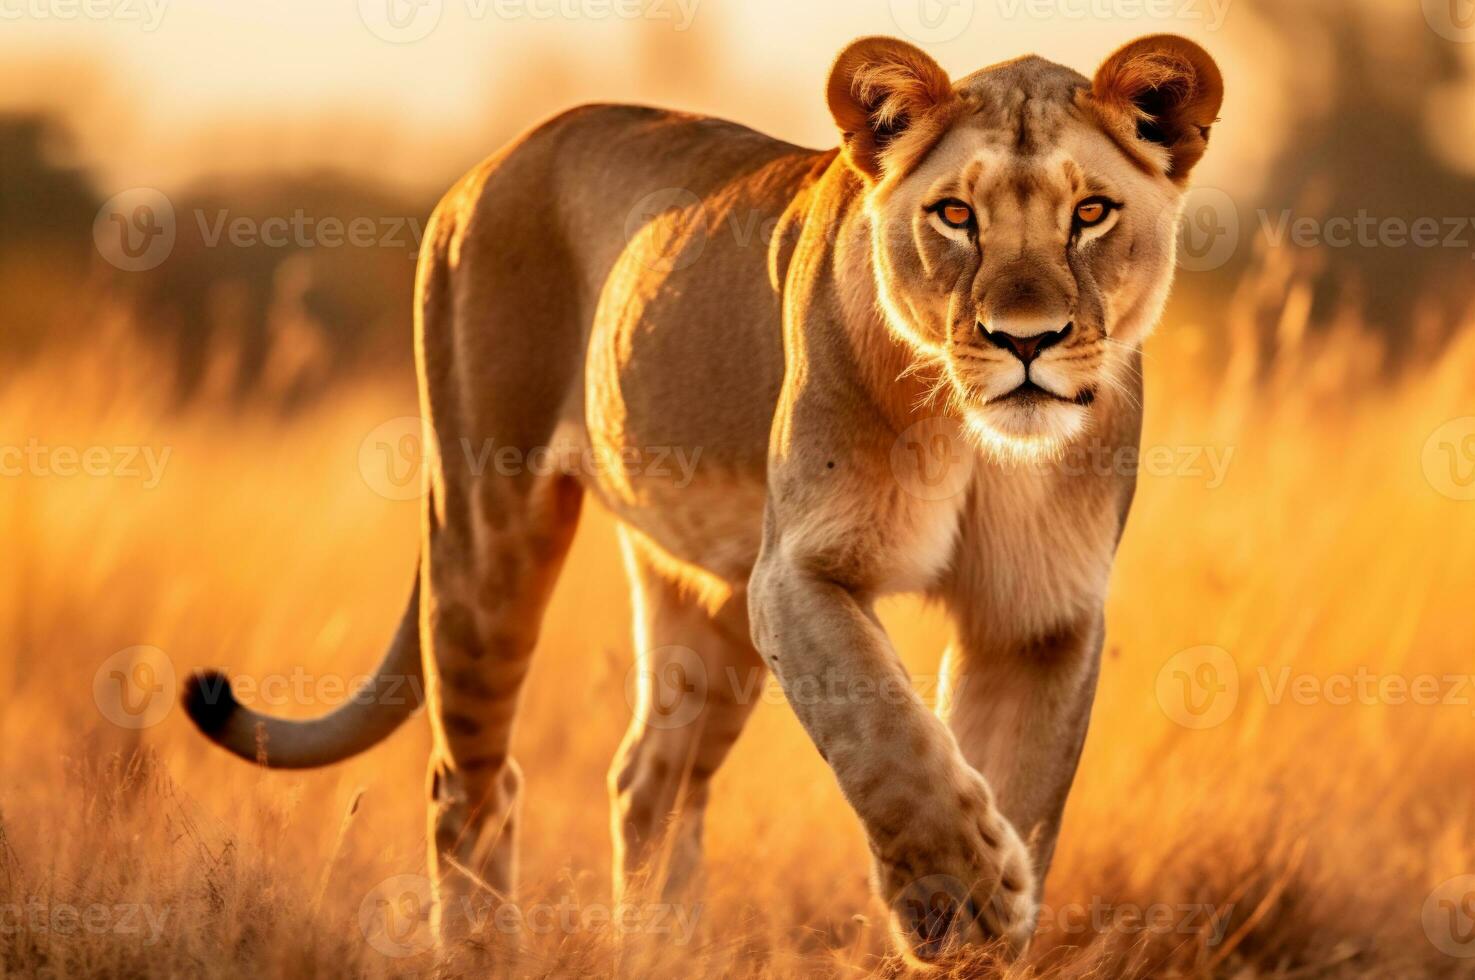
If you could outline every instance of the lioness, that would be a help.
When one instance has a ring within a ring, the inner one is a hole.
[[[843,146],[820,153],[724,121],[631,106],[585,106],[550,121],[472,170],[439,204],[427,228],[417,279],[416,346],[427,450],[421,565],[404,619],[370,689],[330,715],[306,723],[267,718],[239,704],[218,673],[186,682],[186,709],[204,733],[238,755],[280,768],[337,762],[382,740],[414,710],[422,669],[435,745],[428,776],[430,853],[441,937],[454,940],[468,929],[457,904],[484,883],[505,896],[513,891],[520,777],[508,741],[541,618],[588,492],[616,516],[631,581],[643,691],[611,776],[619,890],[650,883],[679,894],[696,872],[709,784],[750,714],[753,671],[771,669],[865,828],[897,941],[915,960],[934,961],[963,944],[1002,939],[1015,951],[1027,945],[1086,728],[1098,671],[1108,573],[1136,483],[1132,473],[1081,465],[1080,451],[1135,448],[1140,434],[1140,344],[1158,319],[1171,283],[1179,202],[1221,104],[1222,77],[1202,48],[1176,36],[1147,36],[1109,55],[1092,80],[1034,56],[994,65],[953,83],[928,54],[893,38],[862,38],[838,55],[826,94]],[[956,626],[938,715],[916,695],[873,609],[880,595],[920,592],[942,603]],[[685,477],[651,460],[674,450],[698,462]],[[537,454],[561,466],[511,465]]]

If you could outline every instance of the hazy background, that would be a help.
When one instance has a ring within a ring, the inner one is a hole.
[[[1180,282],[1180,302],[1226,293],[1288,217],[1464,220],[1474,197],[1475,27],[1460,19],[1462,1],[1263,4],[1254,0],[889,0],[803,5],[758,0],[367,0],[309,4],[278,0],[241,5],[161,0],[91,0],[87,10],[59,0],[12,0],[0,38],[0,241],[6,271],[57,286],[3,292],[4,346],[14,353],[77,340],[95,327],[62,311],[81,285],[144,297],[143,328],[180,352],[184,388],[194,385],[208,343],[241,347],[241,381],[251,383],[263,367],[274,326],[331,355],[295,370],[336,372],[365,363],[403,364],[414,228],[367,245],[232,245],[204,234],[224,217],[377,218],[422,223],[440,192],[474,162],[544,117],[585,100],[629,100],[727,116],[801,144],[823,147],[836,142],[820,93],[830,60],[846,41],[866,33],[895,33],[920,41],[956,76],[1024,52],[1037,52],[1090,73],[1109,49],[1143,32],[1176,31],[1201,40],[1223,65],[1228,90],[1212,151],[1198,173],[1185,236],[1193,255]],[[1318,272],[1311,322],[1326,324],[1353,306],[1401,348],[1410,337],[1439,334],[1468,299],[1475,228],[1462,227],[1457,240],[1435,246],[1308,248],[1278,242],[1289,258]],[[118,274],[93,245],[92,225],[105,201],[140,188],[158,189],[172,205],[178,244],[157,268]]]
[[[424,920],[426,723],[418,718],[373,752],[323,771],[265,773],[208,746],[177,709],[176,682],[197,667],[225,668],[259,708],[302,718],[332,709],[376,658],[399,618],[415,558],[420,460],[410,334],[415,234],[450,181],[515,134],[581,101],[632,100],[725,115],[805,145],[834,145],[821,91],[831,57],[855,35],[911,36],[957,75],[1032,50],[1090,73],[1116,44],[1167,30],[1197,38],[1223,65],[1228,96],[1185,214],[1174,299],[1145,352],[1145,463],[1111,584],[1102,683],[1031,958],[1012,977],[1475,977],[1475,688],[1470,597],[1475,594],[1475,85],[1475,8],[1466,0],[1337,3],[1182,0],[868,0],[822,3],[645,0],[646,17],[613,17],[616,0],[288,1],[0,0],[0,926],[0,975],[393,976],[435,969]],[[773,684],[713,787],[708,884],[694,937],[567,927],[525,937],[519,976],[896,977],[857,822]],[[606,770],[631,713],[632,656],[626,588],[608,517],[590,505],[544,624],[513,743],[526,775],[522,902],[593,908],[610,899]],[[947,623],[910,601],[880,611],[925,700],[934,698]]]

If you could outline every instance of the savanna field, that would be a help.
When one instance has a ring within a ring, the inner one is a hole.
[[[1015,977],[1394,977],[1475,975],[1467,905],[1475,876],[1475,689],[1471,684],[1475,537],[1471,443],[1475,408],[1475,324],[1398,362],[1355,320],[1308,326],[1303,284],[1268,261],[1227,302],[1178,302],[1148,347],[1144,472],[1113,577],[1104,673],[1032,953],[1007,973]],[[173,702],[173,685],[199,666],[258,681],[256,706],[303,718],[330,709],[377,660],[400,616],[415,561],[417,504],[388,498],[360,462],[363,443],[381,424],[416,412],[410,372],[350,381],[294,413],[205,394],[180,408],[162,391],[167,365],[103,306],[90,342],[0,377],[0,445],[142,448],[130,467],[115,454],[110,475],[61,475],[30,461],[0,478],[0,526],[6,587],[0,590],[0,971],[7,975],[368,976],[467,972],[426,952],[415,887],[425,869],[425,720],[418,717],[378,749],[331,769],[302,773],[260,772],[205,743]],[[544,627],[514,746],[527,780],[522,823],[523,947],[511,969],[516,976],[891,976],[906,969],[887,946],[882,907],[868,892],[865,844],[829,773],[773,687],[717,780],[708,823],[708,884],[700,904],[629,929],[610,923],[608,766],[630,715],[631,642],[624,579],[609,520],[591,506]],[[883,613],[923,693],[931,699],[947,628],[937,612],[895,601]],[[117,723],[120,676],[152,697],[142,729]]]

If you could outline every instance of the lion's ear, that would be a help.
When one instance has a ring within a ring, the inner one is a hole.
[[[1122,145],[1159,168],[1176,182],[1183,183],[1206,149],[1211,124],[1216,120],[1223,96],[1223,79],[1215,62],[1200,45],[1179,36],[1162,34],[1143,37],[1124,46],[1108,57],[1095,74],[1091,96],[1104,126]]]
[[[868,37],[855,41],[842,51],[832,68],[827,87],[827,101],[833,117],[842,134],[846,156],[854,167],[872,180],[903,165],[940,134],[952,116],[946,110],[959,102],[947,75],[929,55],[906,42],[886,37]]]

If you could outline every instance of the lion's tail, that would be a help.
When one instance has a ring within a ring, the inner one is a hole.
[[[382,741],[419,708],[425,697],[419,635],[419,572],[409,602],[390,647],[373,677],[354,692],[342,706],[324,716],[306,721],[283,720],[259,713],[237,701],[228,678],[217,670],[195,673],[185,682],[182,697],[185,711],[202,733],[237,756],[271,768],[298,769],[315,767],[342,761]]]

